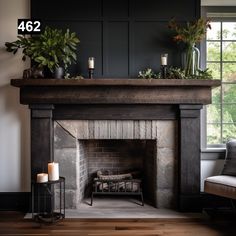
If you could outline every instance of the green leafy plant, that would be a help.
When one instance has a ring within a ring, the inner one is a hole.
[[[198,70],[198,75],[194,75],[186,76],[185,74],[185,70],[175,67],[169,67],[167,70],[167,74],[166,79],[213,79],[211,71],[208,70],[210,69],[202,70]],[[139,71],[139,73],[138,77],[144,79],[161,79],[160,73],[156,73],[150,68],[149,68],[142,71]]]
[[[68,28],[65,33],[64,31],[57,29],[53,29],[49,27],[46,27],[43,33],[38,36],[27,38],[19,35],[17,40],[13,42],[6,42],[5,44],[7,52],[12,52],[14,55],[20,48],[24,49],[22,50],[23,55],[22,59],[25,60],[27,56],[36,63],[37,67],[41,68],[46,67],[52,72],[58,67],[63,66],[66,70],[69,65],[76,62],[77,57],[76,52],[78,43],[80,42],[75,32],[71,33]]]
[[[208,80],[213,79],[212,72],[207,68],[204,70],[198,70],[198,75],[193,75],[192,78],[195,79],[210,79]]]
[[[142,71],[139,71],[138,78],[147,79],[157,79],[159,76],[159,74],[157,74],[150,68],[148,68]]]
[[[85,78],[83,76],[79,75],[77,75],[77,76],[65,78],[66,79],[70,79],[83,80]]]
[[[7,51],[12,53],[15,54],[17,53],[18,49],[22,48],[23,49],[22,52],[23,53],[22,60],[25,61],[27,56],[31,58],[32,54],[31,46],[32,44],[33,38],[28,38],[21,36],[17,36],[18,39],[15,41],[11,42],[7,42],[5,43],[6,49]]]
[[[183,79],[187,78],[185,77],[185,73],[184,70],[183,70],[179,68],[170,67],[167,71],[167,79]]]

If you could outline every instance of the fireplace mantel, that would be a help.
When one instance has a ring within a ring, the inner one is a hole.
[[[221,85],[219,80],[168,80],[120,79],[83,79],[79,80],[47,79],[13,79],[10,84],[20,88],[20,104],[28,104],[31,111],[31,175],[32,179],[47,166],[47,163],[54,160],[53,148],[54,140],[54,120],[138,120],[142,121],[159,120],[173,120],[177,122],[178,130],[177,150],[178,162],[178,206],[181,211],[191,211],[200,209],[200,111],[203,105],[211,103],[211,89]]]
[[[212,87],[220,85],[220,80],[207,80],[191,79],[187,80],[187,79],[183,80],[171,79],[123,79],[116,78],[112,79],[101,79],[96,79],[12,79],[11,82],[12,85],[17,87],[34,86],[153,86],[157,87],[166,86],[172,86],[176,87],[185,86]]]
[[[149,80],[145,79],[73,79],[66,80],[60,79],[12,79],[10,84],[21,89],[21,96],[20,100],[22,104],[34,104],[38,103],[43,104],[120,104],[207,104],[211,103],[211,88],[221,85],[219,80],[195,80],[159,79],[153,79]]]

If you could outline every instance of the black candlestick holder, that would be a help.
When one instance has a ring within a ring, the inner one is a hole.
[[[167,66],[165,65],[161,65],[161,79],[166,79],[167,77]]]
[[[94,73],[94,68],[90,68],[88,69],[89,73],[89,79],[93,79]]]

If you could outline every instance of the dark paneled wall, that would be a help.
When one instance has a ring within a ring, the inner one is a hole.
[[[78,48],[78,64],[71,67],[72,74],[81,74],[87,78],[87,60],[89,56],[95,56],[95,77],[136,77],[139,70],[149,67],[159,71],[160,63],[160,54],[164,52],[169,53],[169,65],[180,66],[180,56],[176,48],[176,44],[171,41],[171,33],[167,26],[169,20],[173,17],[180,21],[188,21],[199,17],[200,13],[200,0],[118,0],[39,0],[31,0],[31,14],[32,18],[39,18],[46,25],[64,29],[69,28],[77,33],[81,42]]]

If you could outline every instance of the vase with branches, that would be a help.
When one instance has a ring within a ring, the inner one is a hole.
[[[205,37],[207,30],[207,29],[211,29],[210,20],[201,18],[197,20],[192,22],[187,22],[186,25],[181,25],[177,23],[175,19],[172,19],[169,23],[169,28],[175,32],[177,34],[172,38],[177,42],[181,42],[185,44],[186,51],[185,56],[185,63],[184,68],[185,72],[185,76],[189,76],[195,74],[195,72],[200,70],[199,65],[199,51],[195,44],[199,43]]]

